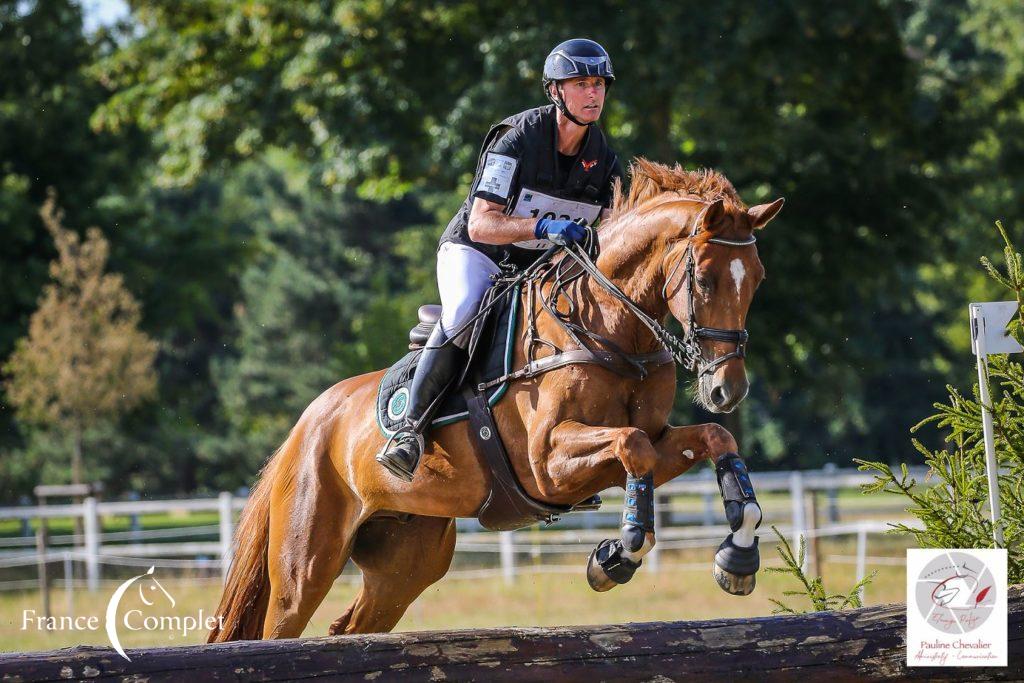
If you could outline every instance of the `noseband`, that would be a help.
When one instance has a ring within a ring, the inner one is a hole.
[[[700,377],[715,370],[718,366],[733,358],[744,358],[749,335],[746,329],[727,329],[701,326],[697,324],[694,287],[696,263],[694,256],[694,238],[699,234],[699,223],[690,234],[684,255],[671,270],[662,289],[662,298],[668,302],[668,286],[680,265],[684,265],[684,276],[687,282],[688,318],[682,339],[672,336],[677,345],[672,350],[681,354],[682,358],[677,360]],[[735,348],[730,352],[705,362],[701,345],[702,340],[720,341],[734,344]],[[742,240],[733,240],[717,237],[710,237],[707,241],[713,244],[741,247],[756,244],[756,237],[752,234],[749,238]]]

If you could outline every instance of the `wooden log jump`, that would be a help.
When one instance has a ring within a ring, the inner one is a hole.
[[[905,663],[905,606],[893,605],[794,616],[545,628],[506,628],[331,637],[128,650],[129,663],[108,647],[77,647],[47,652],[0,654],[0,680],[5,683],[33,681],[219,681],[228,680],[289,681],[307,679],[378,681],[569,681],[632,680],[689,681],[709,679],[791,680],[804,677],[834,681],[894,678],[916,678],[966,680],[1024,680],[1024,600],[1020,586],[1011,590],[1009,606],[1009,666],[1005,668],[906,668]]]

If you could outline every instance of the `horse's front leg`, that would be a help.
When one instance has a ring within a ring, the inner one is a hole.
[[[667,427],[654,446],[659,455],[654,482],[659,485],[679,475],[700,460],[708,459],[714,463],[719,487],[725,508],[726,517],[732,531],[716,552],[713,570],[714,576],[724,591],[737,595],[747,595],[753,591],[759,566],[758,538],[754,533],[763,518],[745,464],[737,453],[738,447],[732,435],[719,425],[707,424],[687,427]]]
[[[631,579],[643,558],[655,545],[654,522],[654,484],[658,455],[646,433],[638,428],[594,427],[571,421],[559,424],[550,434],[551,449],[548,453],[545,472],[549,485],[559,489],[570,490],[581,488],[601,474],[601,467],[617,462],[626,470],[625,497],[620,538],[603,540],[590,556],[587,572],[589,585],[596,591],[606,591]]]

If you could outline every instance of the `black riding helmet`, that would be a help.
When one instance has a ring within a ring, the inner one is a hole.
[[[550,93],[549,87],[551,83],[573,78],[589,76],[598,76],[605,79],[606,87],[611,85],[615,78],[610,57],[605,49],[595,41],[578,38],[565,41],[556,46],[546,58],[543,71],[543,85],[546,95],[565,116],[578,125],[585,125],[573,116],[565,106],[560,87],[556,85],[556,96]]]

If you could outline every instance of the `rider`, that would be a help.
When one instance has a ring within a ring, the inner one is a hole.
[[[424,348],[411,384],[411,398],[402,425],[387,449],[375,458],[395,476],[411,482],[424,447],[422,435],[449,384],[455,379],[468,340],[465,333],[448,343],[449,336],[477,313],[481,300],[502,267],[526,268],[552,243],[568,245],[584,238],[584,225],[593,224],[611,204],[614,179],[622,176],[621,164],[596,123],[602,112],[607,89],[615,79],[609,54],[597,42],[576,38],[557,45],[545,59],[542,85],[552,104],[521,112],[492,127],[484,141],[471,192],[440,238],[437,271],[442,313]]]

